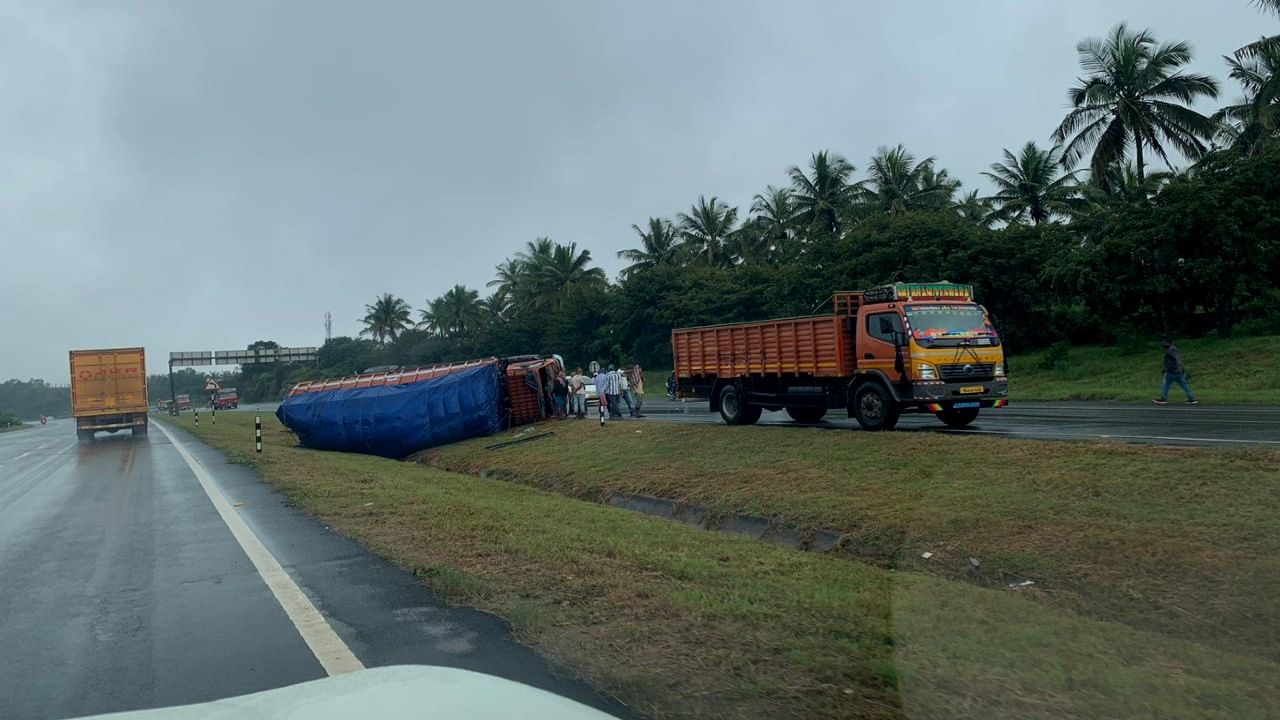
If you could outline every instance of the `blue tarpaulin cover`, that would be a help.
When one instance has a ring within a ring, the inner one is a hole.
[[[276,410],[277,418],[297,435],[304,446],[316,449],[366,453],[395,459],[429,447],[494,433],[501,429],[501,408],[500,373],[497,364],[487,364],[416,383],[304,393],[286,398]]]

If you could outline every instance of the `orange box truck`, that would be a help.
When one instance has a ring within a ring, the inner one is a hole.
[[[70,352],[70,361],[72,413],[76,421],[77,436],[83,441],[91,441],[97,431],[115,432],[128,428],[134,436],[146,435],[148,427],[148,415],[147,380],[144,348],[136,347],[93,350],[74,350]]]

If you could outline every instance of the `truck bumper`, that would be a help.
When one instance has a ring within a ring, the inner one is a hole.
[[[146,413],[136,413],[138,414],[108,415],[81,417],[76,419],[77,431],[116,430],[130,428],[147,425],[148,419]]]
[[[915,407],[922,411],[937,412],[954,406],[988,408],[1005,407],[1008,403],[1008,381],[1004,376],[992,379],[948,382],[913,382],[911,395],[899,399],[906,405]]]

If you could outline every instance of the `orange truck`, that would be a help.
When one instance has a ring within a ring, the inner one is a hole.
[[[148,428],[147,380],[144,349],[140,347],[95,350],[74,350],[70,352],[70,361],[72,414],[76,421],[77,436],[83,441],[91,441],[97,431],[116,432],[127,428],[136,436],[146,435]]]
[[[727,424],[753,424],[764,410],[785,410],[793,420],[816,423],[831,409],[844,409],[866,430],[892,429],[903,413],[932,413],[950,427],[964,427],[975,421],[981,409],[1007,406],[1008,389],[1002,343],[984,308],[973,300],[971,286],[936,281],[932,283],[898,283],[866,290],[834,293],[831,314],[679,329],[672,331],[673,362],[680,396],[706,398]]]

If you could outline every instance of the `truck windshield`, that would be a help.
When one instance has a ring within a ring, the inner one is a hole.
[[[982,309],[976,305],[908,305],[905,309],[913,338],[919,341],[927,341],[950,338],[996,338],[997,333],[987,320]]]

